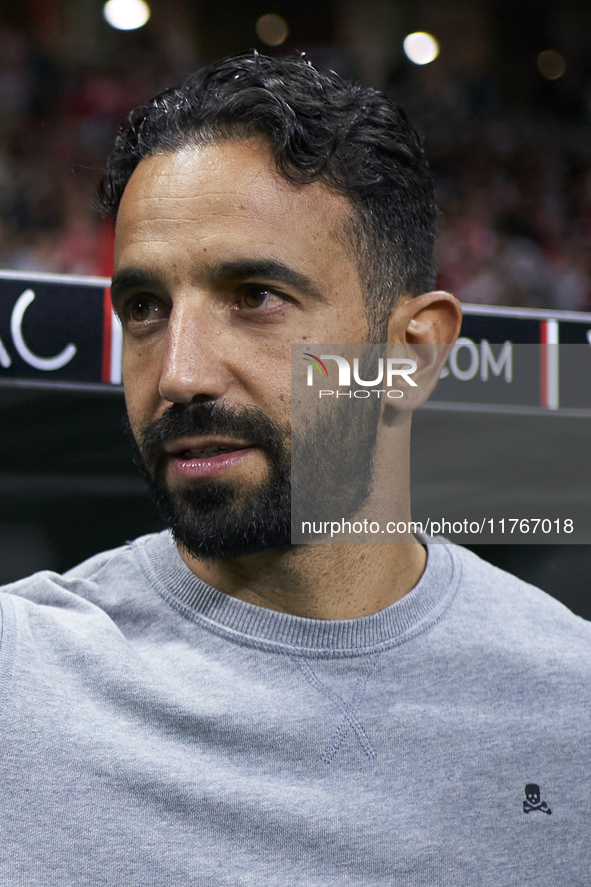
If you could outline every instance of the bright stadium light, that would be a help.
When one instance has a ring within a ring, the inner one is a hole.
[[[415,32],[408,35],[403,42],[403,48],[406,55],[413,64],[422,65],[429,64],[437,58],[439,54],[439,45],[437,40],[431,34],[424,32]]]
[[[274,13],[270,13],[260,17],[257,21],[255,27],[257,35],[262,41],[268,45],[275,46],[281,45],[287,38],[289,34],[289,28],[286,21],[280,16]]]
[[[109,25],[118,30],[134,30],[140,28],[146,24],[152,14],[149,5],[143,0],[108,0],[103,7],[103,15]]]

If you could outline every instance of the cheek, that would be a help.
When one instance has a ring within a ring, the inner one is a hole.
[[[267,363],[266,372],[257,372],[256,378],[251,376],[249,382],[246,403],[250,402],[263,411],[266,415],[281,431],[289,436],[291,417],[291,373],[289,363],[286,367],[283,361],[270,367]]]
[[[258,402],[263,410],[275,423],[283,425],[289,425],[290,421],[291,387],[291,379],[289,374],[280,377],[276,376],[273,378],[268,377],[260,380],[259,387],[260,396],[255,398]]]
[[[122,377],[128,414],[130,422],[134,431],[141,427],[154,418],[154,413],[160,401],[159,390],[159,383],[160,375],[158,362],[154,359],[147,360],[140,349],[136,350],[124,348],[122,366]]]

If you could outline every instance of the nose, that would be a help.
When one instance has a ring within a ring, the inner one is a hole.
[[[163,399],[173,403],[203,402],[220,399],[226,392],[229,382],[229,374],[224,365],[221,343],[222,339],[221,331],[207,314],[207,312],[185,304],[174,305],[169,319],[158,392]]]

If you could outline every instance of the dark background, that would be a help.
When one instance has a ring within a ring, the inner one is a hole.
[[[343,0],[266,3],[249,0],[152,0],[152,20],[137,32],[116,32],[103,21],[100,0],[2,0],[0,7],[0,267],[17,270],[110,275],[113,230],[92,211],[92,196],[117,124],[130,109],[207,61],[254,47],[270,54],[305,50],[313,61],[387,92],[406,109],[424,138],[436,179],[440,208],[439,283],[467,302],[578,310],[591,309],[591,4],[586,0],[431,0]],[[121,396],[0,389],[0,582],[46,567],[62,570],[97,551],[159,527],[120,430],[123,407]],[[548,590],[583,615],[591,617],[589,581],[591,554],[588,546],[474,546],[478,553]],[[402,51],[403,36],[413,30],[432,31],[442,47],[438,60],[424,67],[412,66]],[[254,30],[258,16],[271,12],[283,15],[291,30],[283,46],[264,45]],[[540,51],[560,51],[566,63],[564,75],[553,81],[542,76],[536,62]]]

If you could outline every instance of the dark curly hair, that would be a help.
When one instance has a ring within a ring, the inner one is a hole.
[[[347,82],[332,72],[321,73],[302,57],[269,58],[254,52],[214,62],[191,75],[180,88],[169,88],[132,112],[116,137],[98,193],[99,209],[115,218],[123,192],[138,162],[158,152],[174,152],[188,145],[204,145],[256,137],[268,140],[274,148],[277,170],[285,179],[297,183],[321,182],[347,197],[353,211],[343,231],[345,246],[356,261],[365,297],[371,338],[382,339],[393,306],[402,295],[416,295],[434,288],[434,243],[437,214],[432,180],[420,141],[403,111],[392,104],[383,93]]]

